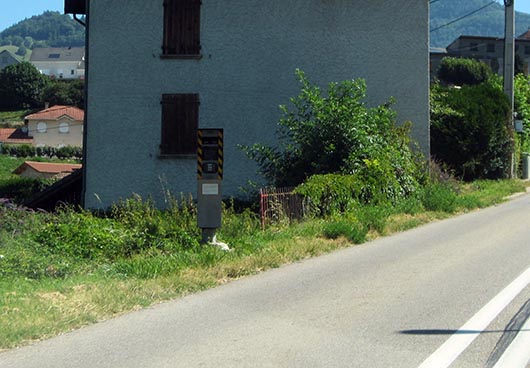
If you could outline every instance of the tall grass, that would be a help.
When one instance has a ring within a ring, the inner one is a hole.
[[[0,181],[3,180],[10,179],[16,177],[16,175],[12,173],[14,170],[24,162],[23,158],[8,157],[10,156],[0,154]]]
[[[347,211],[324,218],[313,218],[287,225],[281,222],[262,232],[258,216],[250,210],[235,209],[233,203],[223,205],[223,225],[217,236],[234,250],[227,253],[214,247],[199,245],[200,232],[196,225],[196,208],[190,197],[168,198],[169,208],[164,211],[157,210],[151,201],[137,196],[117,204],[106,215],[66,207],[54,214],[30,211],[7,202],[0,202],[0,307],[4,317],[0,332],[0,349],[16,346],[28,341],[45,337],[161,301],[214,286],[233,279],[365,241],[381,235],[404,230],[437,218],[499,202],[509,194],[525,190],[525,183],[517,181],[494,181],[463,185],[449,193],[443,186],[435,186],[391,206],[347,207]]]

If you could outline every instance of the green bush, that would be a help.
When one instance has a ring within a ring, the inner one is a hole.
[[[44,157],[51,158],[55,157],[59,159],[75,159],[80,160],[82,157],[82,147],[72,146],[66,146],[59,148],[47,146],[41,147],[36,147],[28,145],[2,145],[1,153],[15,157],[21,157],[25,158],[32,157]]]
[[[356,214],[360,221],[367,229],[376,231],[381,234],[384,234],[386,225],[389,217],[395,212],[390,206],[382,204],[377,205],[370,205],[359,207],[356,212]]]
[[[475,85],[480,84],[488,80],[492,74],[491,68],[483,62],[477,60],[462,58],[446,57],[442,59],[437,75],[440,80],[446,83],[460,86],[467,85]]]
[[[85,261],[110,262],[123,258],[128,258],[147,252],[153,252],[163,254],[170,254],[187,249],[193,249],[199,245],[195,218],[193,232],[189,232],[184,228],[190,226],[181,218],[186,216],[186,210],[161,211],[156,209],[151,201],[143,201],[139,196],[116,204],[108,215],[102,216],[85,211],[77,212],[70,208],[63,208],[48,222],[37,231],[33,240],[52,253],[57,254],[62,254],[78,263]]]
[[[361,223],[357,220],[353,218],[337,218],[329,221],[324,224],[322,231],[323,236],[329,239],[336,239],[342,236],[356,244],[362,243],[366,241],[367,228]]]
[[[37,179],[17,177],[0,181],[0,198],[9,198],[18,203],[22,203],[28,200],[51,184],[53,181],[49,179]]]
[[[408,195],[418,187],[418,169],[411,149],[408,135],[410,124],[399,128],[395,124],[396,113],[387,104],[374,108],[366,107],[364,101],[366,94],[366,83],[360,79],[329,84],[325,96],[319,87],[311,84],[302,72],[297,70],[301,85],[301,94],[291,100],[293,111],[289,110],[286,105],[281,107],[283,114],[278,127],[279,147],[273,147],[256,144],[251,147],[243,147],[249,157],[257,162],[264,177],[274,186],[297,186],[315,175],[332,174],[348,174],[356,176],[363,191],[362,195],[365,201],[391,199]]]
[[[302,184],[296,187],[294,192],[305,197],[306,204],[310,213],[319,217],[323,217],[337,213],[343,213],[357,204],[360,199],[362,190],[361,184],[354,175],[326,174],[328,175],[314,175]]]
[[[510,108],[507,98],[500,87],[492,83],[485,83],[475,86],[465,86],[460,89],[447,88],[436,85],[431,89],[431,154],[454,171],[455,175],[467,181],[483,178],[488,179],[496,179],[506,177],[510,169],[510,161],[513,139],[513,132],[508,125],[508,120]]]
[[[32,146],[28,145],[2,145],[2,152],[0,152],[1,153],[14,157],[20,157],[24,158],[28,157],[32,157],[36,155],[36,148]]]
[[[432,183],[425,186],[423,190],[422,197],[422,203],[426,211],[435,211],[451,213],[455,212],[457,208],[458,204],[458,200],[457,195],[453,189],[446,185],[439,183]]]
[[[76,106],[80,108],[84,108],[84,81],[77,79],[73,80],[63,79],[57,79],[55,80],[51,80],[48,86],[43,90],[41,100],[43,104],[46,102],[50,103],[50,106],[61,105]]]
[[[70,210],[63,210],[56,218],[37,231],[34,240],[51,253],[60,254],[78,261],[85,260],[113,260],[122,255],[132,253],[133,249],[137,249],[137,242],[141,241],[134,232],[108,219],[95,217],[89,213],[76,213]]]

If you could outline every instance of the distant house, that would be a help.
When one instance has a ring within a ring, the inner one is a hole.
[[[453,57],[470,58],[482,61],[491,67],[492,71],[503,76],[504,54],[504,38],[462,35],[456,39],[445,49],[431,49],[430,58],[431,56],[431,78],[435,76],[438,68],[443,57]],[[515,61],[522,67],[522,71],[527,75],[529,74],[530,56],[530,30],[515,38]]]
[[[38,178],[47,179],[51,178],[56,179],[60,179],[68,175],[77,170],[81,169],[82,165],[80,164],[54,163],[26,161],[12,172],[22,177],[31,178]]]
[[[9,51],[8,50],[4,50],[0,52],[0,70],[1,70],[10,65],[17,64],[21,62],[21,60],[15,55]]]
[[[25,117],[26,126],[28,131],[28,136],[32,138],[34,146],[50,146],[59,148],[65,146],[74,146],[81,147],[83,143],[83,129],[84,111],[76,107],[57,105]]]
[[[29,61],[43,74],[60,79],[80,79],[84,78],[85,72],[85,47],[69,47],[67,48],[34,48]]]
[[[18,145],[22,144],[33,145],[33,138],[29,137],[27,133],[27,128],[0,128],[0,144],[11,144]]]
[[[238,197],[245,194],[240,190],[250,182],[264,183],[255,165],[238,146],[259,143],[274,145],[279,141],[275,131],[281,112],[278,106],[289,102],[289,98],[299,94],[300,86],[295,75],[296,68],[302,69],[313,83],[324,86],[331,82],[363,78],[367,84],[367,104],[371,106],[386,103],[393,96],[399,122],[412,121],[412,136],[427,156],[429,152],[428,0],[369,1],[277,0],[149,0],[66,0],[66,12],[86,14],[88,40],[87,99],[84,176],[84,206],[88,208],[104,208],[135,193],[152,198],[158,206],[164,206],[164,193],[197,193],[197,128],[224,128],[224,160],[223,195]]]

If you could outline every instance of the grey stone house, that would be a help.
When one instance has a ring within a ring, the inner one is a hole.
[[[0,70],[1,70],[10,65],[17,64],[21,62],[21,61],[18,57],[7,50],[3,50],[0,54]]]
[[[89,0],[66,0],[66,12],[86,14],[88,48],[86,125],[85,129],[84,206],[88,208],[105,208],[120,198],[128,198],[135,192],[143,197],[151,196],[159,206],[164,206],[164,192],[195,194],[197,173],[196,142],[197,128],[224,128],[224,169],[223,192],[225,196],[242,196],[241,188],[250,181],[262,182],[255,164],[247,158],[237,145],[259,143],[275,144],[276,123],[281,115],[279,105],[288,104],[289,98],[298,94],[299,84],[295,76],[296,67],[303,70],[311,81],[324,86],[330,82],[363,77],[367,82],[369,105],[385,103],[391,96],[395,97],[399,121],[413,121],[413,135],[425,153],[429,151],[428,1],[422,0],[342,0],[334,1],[312,0]]]

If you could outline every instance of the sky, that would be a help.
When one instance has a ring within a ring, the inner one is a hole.
[[[47,10],[51,10],[63,12],[64,10],[64,0],[0,0],[0,31],[1,31],[18,22],[34,15],[38,15]],[[516,10],[528,13],[530,13],[530,0],[515,0]]]

